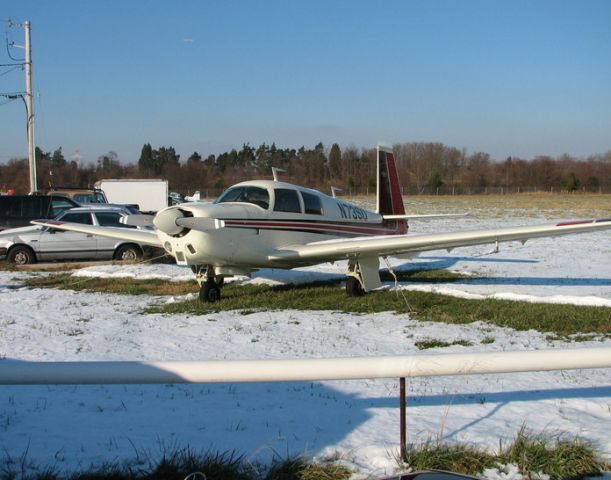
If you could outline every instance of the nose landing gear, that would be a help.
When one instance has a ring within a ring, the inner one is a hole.
[[[193,269],[196,274],[197,281],[200,287],[199,296],[199,301],[211,303],[221,300],[221,289],[224,283],[224,277],[215,275],[214,268],[209,265],[205,266],[199,266]]]
[[[207,302],[215,302],[221,300],[221,286],[212,279],[209,280],[204,282],[200,286],[199,297],[200,301]]]

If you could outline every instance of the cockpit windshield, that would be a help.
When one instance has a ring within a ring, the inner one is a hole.
[[[233,202],[254,204],[264,209],[269,209],[269,194],[267,190],[263,188],[251,186],[237,186],[229,189],[216,199],[214,203],[224,203]]]

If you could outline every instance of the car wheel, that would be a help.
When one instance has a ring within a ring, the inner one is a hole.
[[[36,263],[36,257],[32,249],[26,246],[16,246],[10,250],[7,258],[9,262],[18,265],[24,265],[29,264]]]
[[[139,261],[142,257],[142,250],[138,246],[134,245],[123,245],[117,249],[114,256],[115,260],[124,261],[133,261],[131,262]]]
[[[346,293],[350,296],[355,297],[364,295],[365,292],[360,282],[356,277],[352,276],[348,276],[346,280]]]

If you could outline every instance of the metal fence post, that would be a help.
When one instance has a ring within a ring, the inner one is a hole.
[[[406,394],[406,381],[405,377],[401,377],[400,380],[400,456],[403,461],[406,456]]]

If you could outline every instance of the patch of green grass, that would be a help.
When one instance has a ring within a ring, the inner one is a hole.
[[[17,269],[15,265],[11,263],[6,261],[2,261],[1,263],[0,261],[0,271],[16,271]]]
[[[448,471],[470,475],[476,475],[480,473],[485,469],[492,468],[496,466],[495,456],[475,447],[467,445],[447,445],[428,442],[418,445],[408,445],[405,457],[402,460],[414,471],[427,470],[431,469]]]
[[[132,278],[107,278],[85,277],[75,277],[68,273],[53,274],[55,275],[39,276],[33,277],[25,280],[25,285],[36,288],[55,288],[82,291],[98,292],[135,295],[181,295],[192,292],[197,285],[193,282],[171,282],[164,280],[153,279],[147,280],[136,280]]]
[[[370,313],[393,311],[399,314],[409,314],[413,319],[456,324],[464,324],[481,321],[518,330],[536,330],[540,332],[551,332],[561,337],[582,332],[593,332],[607,336],[611,335],[611,308],[529,303],[525,302],[489,299],[485,300],[474,300],[458,298],[427,292],[402,292],[386,291],[374,292],[361,297],[348,297],[342,289],[335,285],[321,284],[311,284],[303,286],[228,286],[223,289],[223,300],[215,303],[205,303],[195,300],[150,307],[145,310],[151,313],[204,315],[213,312],[234,310],[251,312],[255,311],[292,309],[303,310],[327,310],[350,313]]]
[[[456,324],[464,324],[481,321],[518,330],[534,330],[553,334],[560,338],[581,333],[597,334],[603,337],[611,336],[611,308],[568,305],[540,304],[496,299],[474,300],[453,297],[427,292],[395,291],[378,291],[359,297],[348,297],[337,281],[294,285],[269,286],[265,285],[238,285],[230,283],[223,288],[221,302],[207,303],[194,300],[149,307],[144,311],[150,313],[204,315],[215,312],[232,310],[250,314],[260,311],[293,309],[300,310],[326,310],[350,313],[372,313],[390,311],[400,314],[409,314],[413,319]],[[196,291],[197,287],[194,282],[169,282],[162,280],[152,280],[80,278],[64,273],[31,278],[25,281],[28,286],[42,288],[60,288],[123,294],[180,295]],[[429,278],[445,278],[449,274],[438,271],[417,272]],[[415,278],[419,278],[412,272],[402,272]]]
[[[434,339],[425,339],[427,340],[416,341],[415,344],[416,347],[421,350],[435,348],[442,348],[451,346],[455,345],[459,345],[467,347],[473,345],[472,343],[466,340],[457,340],[452,342],[448,342],[440,340]]]
[[[331,462],[320,464],[313,464],[302,458],[294,458],[286,460],[278,461],[273,464],[266,475],[265,480],[346,480],[351,477],[351,472],[344,467],[335,463]]]
[[[510,445],[496,453],[490,453],[476,447],[462,444],[452,445],[430,442],[419,445],[408,446],[405,458],[401,459],[414,471],[433,469],[445,470],[474,476],[481,475],[485,469],[498,468],[510,464],[516,465],[525,479],[541,473],[554,480],[575,479],[598,475],[611,467],[603,461],[591,445],[576,437],[566,440],[562,436],[534,435],[522,428]]]
[[[163,453],[161,459],[154,462],[139,461],[137,465],[105,464],[69,475],[62,474],[53,469],[41,469],[38,474],[27,474],[19,464],[19,470],[5,467],[0,470],[0,480],[12,480],[18,478],[37,480],[180,480],[186,479],[199,480],[206,478],[210,480],[347,480],[351,474],[349,470],[332,462],[314,463],[301,458],[274,461],[271,466],[254,465],[235,452],[198,454],[186,448]],[[35,470],[35,465],[27,465],[31,470]]]
[[[542,472],[548,475],[553,479],[573,479],[588,476],[599,475],[602,471],[610,467],[598,457],[593,447],[577,437],[570,439],[565,439],[560,436],[551,437],[543,435],[531,435],[522,428],[513,443],[501,452],[500,456],[505,464],[515,464],[524,475],[530,472]]]

